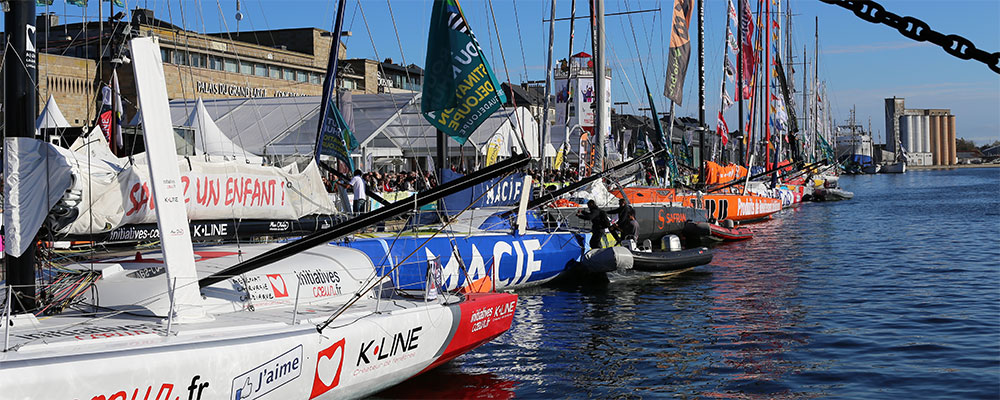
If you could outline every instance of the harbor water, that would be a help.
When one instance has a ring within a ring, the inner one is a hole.
[[[779,213],[770,221],[752,225],[757,235],[750,241],[718,245],[713,263],[674,277],[620,283],[537,288],[521,293],[514,326],[508,333],[446,365],[377,395],[382,398],[808,398],[909,399],[921,398],[1000,399],[1000,168],[911,171],[902,175],[842,176],[841,186],[856,193],[853,200],[833,203],[808,203]]]

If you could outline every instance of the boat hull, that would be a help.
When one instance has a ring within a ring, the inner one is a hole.
[[[640,271],[663,272],[668,272],[686,269],[710,263],[713,257],[712,251],[703,247],[678,251],[645,252],[637,251],[632,251],[633,261],[633,269]]]
[[[779,199],[749,194],[745,195],[722,193],[710,193],[701,195],[704,208],[707,212],[707,217],[718,221],[729,219],[739,222],[750,222],[766,219],[771,215],[781,210],[783,202]],[[682,194],[673,189],[649,187],[630,187],[624,189],[625,195],[634,206],[641,204],[653,202],[660,202],[688,207],[699,207],[698,195],[692,194]],[[616,191],[612,193],[618,197],[622,197],[622,191]],[[678,228],[683,230],[683,221]]]
[[[518,289],[543,284],[563,273],[572,262],[579,261],[584,251],[582,236],[569,232],[548,233],[530,233],[518,236],[504,233],[487,233],[455,237],[443,233],[433,238],[413,236],[361,238],[340,245],[363,251],[373,260],[380,275],[390,275],[397,287],[409,290],[424,290],[428,261],[439,256],[443,269],[443,284],[445,289],[452,290],[466,287],[487,277],[496,289]]]
[[[233,326],[226,329],[187,330],[185,335],[164,336],[139,322],[100,326],[79,326],[58,344],[29,345],[1,355],[0,390],[5,398],[30,399],[78,398],[83,399],[215,399],[298,398],[321,399],[357,398],[369,395],[443,363],[498,336],[510,327],[517,301],[516,295],[499,293],[471,294],[464,302],[448,305],[431,303],[427,306],[358,316],[344,315],[352,321],[339,326],[335,323],[319,334],[314,326],[326,316],[294,325],[274,324]],[[30,331],[23,334],[47,334],[52,339],[58,332]]]
[[[703,222],[707,220],[705,210],[691,207],[682,207],[659,203],[633,204],[639,226],[637,237],[638,243],[648,239],[656,246],[664,236],[671,234],[679,234],[683,231],[685,223],[689,221]],[[556,213],[559,219],[566,222],[570,228],[588,231],[590,230],[590,222],[577,217],[575,213],[585,207],[564,207],[550,209],[550,213]]]

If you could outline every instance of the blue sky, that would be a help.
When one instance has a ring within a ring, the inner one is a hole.
[[[866,125],[869,117],[878,142],[884,135],[884,97],[904,97],[909,108],[950,108],[957,117],[958,136],[976,141],[978,145],[1000,139],[1000,76],[979,62],[956,59],[934,45],[909,40],[890,27],[865,22],[846,9],[813,0],[792,0],[794,61],[800,63],[804,45],[812,63],[814,17],[819,16],[820,80],[826,83],[835,120],[844,122],[852,105],[857,107],[857,121]],[[646,106],[640,75],[644,68],[654,94],[662,92],[666,59],[663,45],[669,41],[670,0],[607,0],[606,12],[653,9],[664,11],[606,18],[610,68],[614,68],[613,102],[630,102],[618,108],[627,113]],[[543,80],[548,26],[540,21],[549,15],[550,0],[465,0],[460,3],[500,80]],[[336,0],[241,0],[243,20],[236,26],[236,0],[126,0],[130,9],[137,6],[153,9],[157,17],[194,31],[209,32],[307,27],[331,29]],[[391,4],[396,30],[385,0],[348,0],[344,27],[354,35],[346,40],[349,58],[376,58],[423,65],[432,0],[393,0]],[[1000,0],[881,0],[887,11],[922,19],[937,31],[965,36],[979,48],[992,52],[1000,51]],[[707,121],[712,127],[719,107],[726,1],[705,0]],[[684,105],[678,107],[678,115],[697,116],[697,66],[694,46],[685,86]],[[568,55],[569,22],[556,22],[555,61]],[[573,52],[590,51],[588,22],[578,19]],[[84,10],[56,0],[51,10],[74,21],[82,19]],[[571,0],[557,0],[557,17],[569,17]],[[86,14],[92,20],[98,13],[96,0],[92,0]],[[586,0],[578,0],[577,15],[588,15]],[[735,111],[726,114],[730,127],[736,129]],[[656,108],[666,110],[669,104],[661,95]],[[801,87],[802,67],[798,65],[795,85]],[[696,27],[693,23],[691,34],[696,41]]]

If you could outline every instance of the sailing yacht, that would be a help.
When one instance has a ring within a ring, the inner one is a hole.
[[[24,290],[10,273],[4,293],[4,346],[0,358],[0,391],[5,398],[206,399],[224,398],[251,399],[263,397],[324,399],[364,397],[438,366],[491,340],[509,329],[517,303],[517,295],[500,293],[454,294],[440,290],[440,263],[428,264],[425,290],[419,293],[399,291],[387,277],[378,274],[370,258],[360,251],[328,244],[330,232],[321,232],[289,244],[232,245],[194,250],[186,213],[164,81],[161,54],[154,38],[142,37],[130,42],[143,123],[151,190],[150,209],[155,212],[161,248],[130,256],[59,266],[42,289],[41,306],[19,313],[13,305],[25,301]],[[26,204],[31,197],[19,193],[52,177],[41,166],[44,154],[61,152],[56,147],[26,136],[7,139],[7,202],[14,204],[5,208],[6,238],[24,237],[5,249],[14,258],[32,254],[31,239],[41,224],[39,216],[26,214],[52,204]],[[20,31],[34,13],[32,1],[10,4],[21,17]],[[26,70],[22,82],[31,82],[32,70]],[[68,166],[54,165],[59,172]]]

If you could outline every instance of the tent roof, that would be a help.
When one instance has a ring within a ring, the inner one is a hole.
[[[222,132],[237,145],[254,154],[267,155],[282,155],[311,154],[314,149],[319,116],[320,96],[298,97],[217,99],[203,100],[204,108]],[[436,146],[436,131],[420,113],[420,93],[352,94],[349,106],[341,107],[346,120],[353,120],[353,132],[361,146],[368,149],[397,149],[407,156],[434,155]],[[516,118],[512,109],[502,109],[490,116],[469,138],[469,143],[481,148],[499,129],[513,129],[519,118],[527,136],[537,137],[538,126],[527,110],[522,107]],[[171,104],[171,118],[175,126],[188,126],[189,117],[196,108],[196,100],[173,100]],[[532,146],[537,149],[537,138]]]
[[[53,96],[50,95],[45,106],[36,120],[36,130],[47,128],[70,128],[71,126],[59,108]]]

